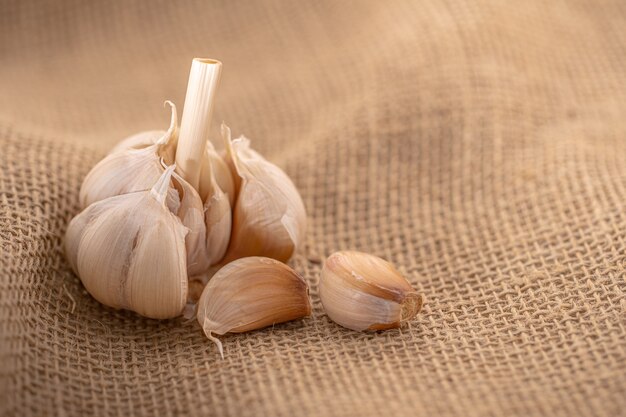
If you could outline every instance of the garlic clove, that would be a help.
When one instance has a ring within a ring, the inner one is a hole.
[[[207,258],[210,265],[215,265],[223,259],[229,244],[230,240],[232,224],[232,214],[231,207],[228,196],[215,183],[215,191],[206,201],[204,206],[205,210],[205,222],[207,229],[206,241],[207,253]]]
[[[174,172],[174,184],[180,184],[176,187],[181,198],[181,207],[176,215],[183,220],[183,224],[192,230],[188,236],[188,241],[193,241],[188,246],[188,257],[190,269],[190,276],[202,274],[206,272],[209,266],[216,264],[223,258],[228,246],[230,239],[232,220],[231,206],[228,197],[220,188],[210,168],[206,179],[212,184],[205,189],[207,196],[204,205],[199,194],[178,174]]]
[[[208,249],[207,255],[211,265],[217,264],[224,256],[228,247],[230,240],[232,225],[232,205],[230,201],[234,201],[234,187],[230,171],[222,159],[215,151],[211,143],[207,141],[206,155],[202,167],[200,178],[200,193],[204,195],[205,223],[207,227],[207,236],[206,245]],[[231,180],[225,186],[230,188],[230,192],[233,197],[233,200],[230,199],[228,194],[224,192],[219,182],[220,175],[223,183],[226,179]],[[226,169],[226,175],[217,173]]]
[[[129,150],[121,153],[111,154],[99,162],[88,174],[85,178],[80,189],[79,198],[81,208],[85,208],[95,202],[114,196],[139,191],[144,191],[150,188],[163,172],[159,157],[156,151],[156,144],[151,147],[138,150]],[[178,211],[175,202],[179,199],[173,187],[169,192],[168,202],[172,202],[170,207],[174,212]]]
[[[174,171],[172,178],[172,184],[176,191],[179,198],[180,204],[178,211],[174,214],[181,220],[183,225],[189,230],[185,240],[186,248],[188,274],[190,277],[201,274],[206,272],[210,266],[210,261],[208,255],[209,250],[206,239],[207,229],[204,220],[204,208],[201,200],[198,194],[194,188]]]
[[[301,198],[293,182],[280,168],[264,159],[261,155],[251,149],[246,138],[231,140],[229,128],[223,124],[222,133],[227,152],[227,163],[234,169],[237,196],[233,213],[233,222],[231,240],[225,259],[226,262],[246,256],[266,256],[285,262],[290,258],[304,239],[306,228],[306,211]]]
[[[423,300],[404,277],[387,261],[369,254],[353,251],[343,251],[332,254],[326,261],[323,267],[319,284],[319,295],[327,315],[335,322],[347,328],[355,330],[382,330],[400,327],[401,323],[412,319],[421,309]]]
[[[311,315],[311,307],[308,295],[308,287],[304,279],[288,266],[273,259],[261,257],[250,257],[239,259],[224,266],[213,276],[205,288],[198,304],[197,319],[208,338],[215,342],[223,359],[223,350],[221,342],[213,335],[222,335],[226,333],[241,333],[300,318]]]
[[[110,208],[110,204],[97,204],[89,207],[89,210],[84,210],[72,219],[70,225],[67,230],[64,241],[66,258],[68,260],[73,271],[78,275],[78,253],[82,236],[87,225],[92,223],[96,219],[105,211]]]
[[[235,189],[233,177],[230,169],[224,160],[215,149],[211,142],[207,141],[205,156],[202,161],[199,189],[199,193],[204,202],[206,201],[213,186],[212,176],[219,187],[228,197],[230,206],[233,207],[235,200]]]
[[[167,156],[170,152],[170,142],[175,135],[176,129],[176,107],[169,101],[172,111],[172,116],[170,128],[157,142],[146,147],[138,149],[131,148],[121,151],[111,153],[92,168],[85,178],[81,186],[79,197],[81,208],[85,208],[94,202],[117,195],[138,191],[143,191],[151,188],[162,174],[161,158],[163,157],[167,164]],[[168,200],[168,205],[175,214],[177,209],[175,202],[177,198],[174,189],[170,189]]]
[[[112,197],[93,203],[70,222],[65,239],[66,254],[73,268],[90,294],[100,302],[114,308],[128,309],[150,318],[169,318],[178,316],[184,308],[187,296],[187,282],[185,238],[188,231],[165,205],[170,179],[175,166],[171,166],[161,175],[151,190],[131,193]]]

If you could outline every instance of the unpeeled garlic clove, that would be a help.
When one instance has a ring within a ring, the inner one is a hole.
[[[324,263],[319,284],[319,295],[327,315],[335,322],[347,328],[360,331],[365,330],[381,330],[395,328],[414,317],[421,309],[423,300],[404,277],[387,261],[369,254],[353,251],[343,251],[332,254]]]
[[[223,359],[223,350],[221,342],[213,335],[222,335],[229,332],[239,333],[257,329],[307,316],[312,312],[308,294],[308,287],[303,278],[288,266],[273,259],[261,257],[249,257],[239,259],[224,266],[213,276],[205,288],[198,304],[197,319],[208,338],[216,343]]]
[[[215,149],[211,142],[207,140],[205,155],[202,161],[199,188],[199,193],[202,199],[206,202],[214,187],[213,181],[215,181],[220,190],[228,196],[230,206],[233,208],[236,194],[233,177],[230,169],[222,157]]]
[[[201,191],[204,195],[204,219],[207,229],[206,239],[207,255],[210,265],[217,264],[224,256],[229,245],[232,226],[232,208],[231,200],[226,192],[225,193],[218,182],[218,177],[217,172],[226,169],[230,184],[226,187],[230,187],[230,191],[234,199],[234,185],[228,168],[224,162],[215,151],[210,142],[207,142],[207,155],[214,154],[215,158],[206,156],[205,161],[209,161],[213,158],[211,162],[203,163],[200,178],[200,187]],[[223,174],[220,174],[224,180]]]
[[[214,190],[207,199],[204,205],[205,215],[204,219],[207,229],[206,239],[207,255],[207,259],[210,265],[214,265],[218,263],[223,259],[229,244],[230,240],[232,224],[232,215],[231,206],[227,195],[215,184]]]
[[[210,248],[208,248],[206,239],[207,229],[204,219],[205,214],[202,202],[198,194],[194,188],[175,172],[172,174],[172,184],[177,193],[179,200],[179,207],[175,215],[181,220],[183,225],[189,230],[185,240],[186,248],[188,274],[190,277],[205,273],[211,265],[208,255]]]
[[[206,273],[208,268],[217,263],[223,258],[229,243],[231,230],[231,207],[227,196],[221,190],[213,179],[213,188],[208,190],[208,197],[204,204],[195,189],[174,171],[172,182],[180,197],[180,208],[176,214],[190,231],[186,238],[188,262],[189,277]]]
[[[248,256],[266,256],[284,262],[290,258],[304,239],[306,228],[306,211],[301,198],[293,182],[280,168],[264,159],[261,155],[251,149],[246,138],[231,140],[230,129],[222,123],[222,135],[225,142],[228,164],[233,170],[237,195],[233,215],[231,241],[224,262]]]
[[[88,292],[101,303],[117,309],[128,309],[150,318],[169,318],[179,316],[185,305],[188,290],[185,239],[188,230],[181,222],[164,204],[174,166],[165,171],[150,190],[131,193],[112,197],[93,203],[71,221],[66,232],[65,245],[66,253],[72,267],[80,278]]]
[[[175,139],[177,128],[177,116],[175,104],[169,102],[165,102],[171,106],[171,121],[169,129],[161,135],[155,143],[143,146],[144,141],[155,138],[155,131],[136,135],[123,141],[118,151],[113,151],[91,169],[85,178],[81,186],[79,197],[81,208],[85,208],[95,202],[112,196],[150,189],[162,174],[161,158],[168,164],[173,160],[173,150],[171,141]],[[177,208],[175,204],[177,197],[173,188],[168,191],[168,205],[175,213]]]

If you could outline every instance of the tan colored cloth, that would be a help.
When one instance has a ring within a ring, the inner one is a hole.
[[[626,405],[626,2],[616,1],[494,1],[176,2],[172,1],[110,2],[3,0],[0,11],[0,415],[38,415],[419,416],[623,415]],[[291,263],[309,280],[314,310],[311,318],[249,333],[224,337],[225,361],[195,323],[181,320],[156,321],[103,307],[88,295],[63,258],[61,242],[67,223],[78,211],[77,196],[82,178],[115,142],[136,131],[167,128],[169,115],[162,101],[172,99],[182,108],[190,62],[193,56],[215,57],[225,63],[213,128],[215,139],[220,120],[251,138],[255,147],[290,174],[302,192],[311,224],[306,246]],[[427,300],[422,314],[400,330],[362,334],[341,328],[325,316],[316,291],[321,259],[339,248],[371,252],[394,262]]]

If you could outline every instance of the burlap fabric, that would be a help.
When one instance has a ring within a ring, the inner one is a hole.
[[[379,416],[625,415],[626,402],[626,4],[622,1],[589,1],[225,2],[0,1],[0,243],[0,412],[4,415],[78,415]],[[105,308],[89,296],[63,259],[61,242],[67,223],[78,211],[77,196],[82,178],[115,142],[136,131],[167,128],[169,115],[162,102],[172,98],[181,108],[192,56],[218,57],[225,65],[214,118],[251,137],[255,147],[288,172],[300,189],[309,213],[310,229],[306,245],[291,263],[309,281],[314,310],[312,318],[250,333],[224,337],[225,361],[194,322],[148,320],[131,313]],[[370,252],[392,260],[427,299],[423,312],[402,330],[360,334],[337,326],[325,316],[316,291],[321,259],[336,250],[349,248]]]

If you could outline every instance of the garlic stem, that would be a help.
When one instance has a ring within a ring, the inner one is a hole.
[[[209,134],[216,90],[219,82],[222,64],[218,60],[194,58],[191,67],[183,112],[176,156],[177,172],[198,191],[202,159],[204,155]]]

